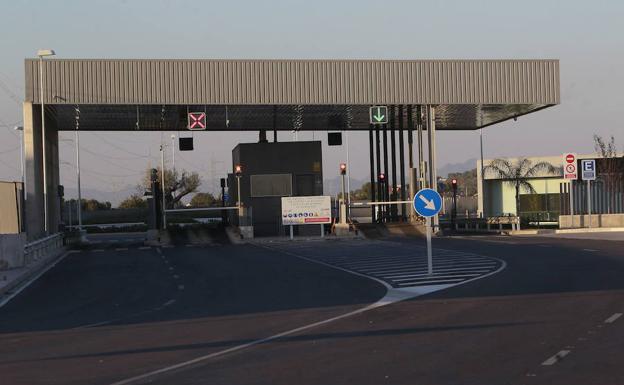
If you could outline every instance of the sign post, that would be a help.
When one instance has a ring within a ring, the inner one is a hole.
[[[592,213],[591,188],[591,181],[596,180],[596,161],[593,159],[589,160],[581,160],[582,172],[581,176],[583,180],[587,181],[587,196],[588,218],[588,223],[590,229],[592,226],[591,211]]]
[[[573,187],[573,180],[578,179],[577,164],[577,155],[574,153],[567,153],[563,155],[563,173],[564,179],[570,180],[569,185],[570,214],[571,216],[571,227],[574,227],[574,210]]]
[[[281,197],[282,226],[289,226],[290,238],[293,239],[294,235],[294,225],[321,225],[321,237],[324,237],[324,232],[325,224],[331,224],[332,219],[331,210],[331,197],[327,196],[298,196],[294,197]]]
[[[416,193],[413,199],[413,205],[415,212],[426,218],[427,255],[428,272],[429,276],[433,274],[433,265],[431,239],[432,233],[431,217],[435,216],[440,212],[442,205],[442,199],[440,195],[436,190],[425,188]]]

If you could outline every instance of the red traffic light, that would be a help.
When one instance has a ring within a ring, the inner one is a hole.
[[[341,175],[345,175],[346,173],[347,165],[345,163],[341,163],[340,166],[340,171]]]
[[[235,168],[235,175],[237,176],[241,176],[242,172],[242,166],[240,165],[236,165]]]
[[[384,181],[385,183],[385,175],[384,173],[380,173],[378,176],[379,181],[383,183]]]
[[[452,185],[456,186],[457,184],[457,179],[452,179]]]

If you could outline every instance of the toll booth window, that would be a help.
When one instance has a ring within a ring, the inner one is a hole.
[[[292,174],[265,174],[263,175],[250,175],[251,189],[251,197],[273,197],[292,196]]]

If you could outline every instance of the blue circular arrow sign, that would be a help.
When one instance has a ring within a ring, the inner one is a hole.
[[[416,212],[420,215],[424,217],[432,217],[439,213],[441,209],[442,205],[442,199],[439,193],[433,189],[425,188],[418,191],[414,197],[413,206]]]

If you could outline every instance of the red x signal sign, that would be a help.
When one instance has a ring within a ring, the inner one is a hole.
[[[188,115],[188,129],[191,130],[205,130],[206,128],[206,114],[203,112],[190,112]]]

